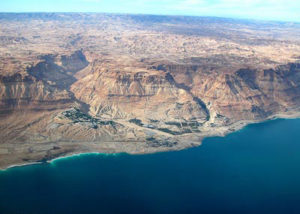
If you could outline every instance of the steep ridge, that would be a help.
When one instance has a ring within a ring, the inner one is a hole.
[[[196,63],[187,65],[164,62],[165,64],[159,64],[155,66],[151,66],[151,68],[160,70],[166,72],[169,78],[177,87],[185,90],[191,94],[195,99],[199,99],[202,109],[211,113],[210,122],[220,126],[228,125],[241,120],[262,120],[279,112],[286,112],[299,106],[299,94],[300,82],[299,78],[300,72],[299,67],[299,63],[290,63],[286,65],[281,65],[268,69],[261,69],[241,68],[235,71],[232,71],[220,73],[215,70],[208,72],[203,66]]]
[[[62,56],[46,55],[40,57],[42,61],[38,62],[34,66],[30,67],[26,71],[9,76],[0,75],[0,114],[5,114],[12,111],[21,110],[23,111],[27,109],[36,110],[45,110],[64,109],[71,106],[75,101],[72,93],[68,89],[70,85],[76,81],[76,79],[73,75],[80,70],[84,69],[89,64],[81,51],[76,51],[69,56],[63,55]]]
[[[38,110],[62,109],[69,105],[72,101],[71,98],[71,94],[65,90],[60,90],[48,84],[33,77],[28,75],[24,76],[20,74],[16,74],[11,76],[0,76],[0,114],[4,115],[12,111],[21,110],[23,111],[27,109]]]
[[[180,123],[189,121],[197,123],[204,123],[207,119],[208,115],[206,109],[204,109],[190,93],[183,89],[176,86],[174,82],[170,80],[170,77],[163,72],[159,71],[131,68],[132,70],[126,72],[118,70],[110,70],[102,69],[89,75],[75,83],[71,88],[77,99],[90,105],[90,113],[101,118],[108,118],[116,120],[120,119],[129,121],[133,119],[137,119],[145,126],[152,127],[158,129],[167,128],[168,123]],[[179,131],[177,127],[173,127],[173,129]]]
[[[29,74],[35,77],[39,80],[43,80],[56,87],[62,89],[68,89],[76,80],[74,74],[79,71],[85,68],[90,63],[86,59],[85,55],[80,51],[76,51],[69,56],[65,55],[60,56],[54,55],[46,55],[40,57],[42,61],[38,63],[34,66],[28,69]]]
[[[216,113],[231,119],[226,122],[232,123],[241,120],[262,120],[279,112],[286,112],[291,109],[299,107],[300,81],[300,73],[299,64],[289,64],[278,66],[274,69],[261,70],[241,69],[231,74],[218,75],[215,79],[211,79],[211,81],[206,81],[202,84],[197,84],[192,90],[194,94],[200,97],[207,102],[209,102],[211,107]]]

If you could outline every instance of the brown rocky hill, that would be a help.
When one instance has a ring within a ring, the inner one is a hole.
[[[219,18],[164,16],[63,13],[7,14],[1,13],[0,18],[0,141],[0,167],[49,160],[57,157],[76,153],[93,152],[114,153],[118,152],[143,153],[183,149],[189,147],[199,145],[204,137],[224,134],[236,130],[249,123],[260,121],[275,117],[294,117],[299,115],[300,99],[300,24],[293,23],[262,22]]]

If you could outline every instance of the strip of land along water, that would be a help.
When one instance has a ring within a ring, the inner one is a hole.
[[[218,213],[300,213],[300,186],[299,182],[300,176],[299,166],[300,162],[300,119],[278,119],[271,121],[250,125],[239,131],[223,137],[215,137],[204,139],[203,146],[181,151],[141,155],[120,154],[115,156],[93,154],[76,156],[57,160],[50,163],[13,168],[0,172],[0,213],[95,213],[100,212],[105,213]]]

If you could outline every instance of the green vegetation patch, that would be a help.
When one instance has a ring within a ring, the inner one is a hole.
[[[147,145],[149,146],[158,148],[156,147],[172,147],[178,144],[179,143],[175,141],[163,140],[163,141],[155,139],[154,137],[148,137],[147,139],[146,137]]]
[[[159,132],[160,131],[174,135],[178,135],[183,134],[181,132],[173,131],[169,129],[165,128],[158,128]]]
[[[130,119],[129,122],[132,123],[133,123],[139,126],[143,126],[144,125],[141,120],[134,118],[136,119]]]
[[[173,131],[171,130],[166,128],[162,128],[158,129],[158,130],[169,133],[169,134],[178,135],[189,133],[193,133],[194,132],[199,133],[198,126],[199,128],[202,124],[196,121],[186,122],[180,122],[173,121],[169,122],[165,122],[166,125],[175,126],[179,129],[181,130],[179,131]]]
[[[153,123],[158,123],[160,121],[158,120],[150,119],[150,122]]]
[[[63,115],[74,122],[72,123],[76,123],[75,124],[80,122],[84,122],[91,123],[94,129],[97,129],[99,125],[110,125],[114,127],[115,127],[116,123],[113,121],[101,121],[100,119],[96,118],[93,117],[89,115],[84,113],[78,109],[77,108],[70,110],[64,112]]]
[[[186,122],[178,122],[173,121],[169,122],[165,122],[166,125],[173,125],[178,127],[179,128],[188,127],[193,128],[197,128],[202,125],[202,124],[196,121]]]

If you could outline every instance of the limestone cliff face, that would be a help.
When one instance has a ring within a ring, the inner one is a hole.
[[[73,75],[84,68],[89,64],[84,55],[81,51],[77,51],[69,55],[64,55],[60,56],[50,55],[40,56],[41,60],[31,67],[21,73],[17,73],[10,76],[6,76],[0,75],[0,111],[2,114],[10,111],[31,109],[32,110],[43,110],[64,109],[71,106],[75,101],[72,93],[68,89],[69,86],[77,80]]]
[[[207,113],[195,100],[192,95],[185,90],[176,86],[173,80],[164,72],[152,70],[138,71],[128,71],[103,70],[89,75],[75,83],[71,88],[77,98],[83,102],[89,104],[91,113],[100,117],[105,117],[117,119],[123,119],[138,118],[147,121],[151,120],[168,121],[176,120],[183,121],[195,120],[201,122],[206,121]]]
[[[57,135],[65,139],[74,139],[71,137],[83,134],[83,140],[91,141],[95,133],[105,139],[113,139],[121,133],[104,134],[109,130],[123,130],[142,127],[173,135],[181,135],[189,133],[198,133],[209,127],[219,127],[226,126],[241,120],[262,120],[278,113],[298,108],[300,104],[300,64],[292,63],[268,69],[260,69],[240,68],[234,71],[218,72],[214,70],[209,71],[197,62],[193,64],[177,64],[166,61],[157,65],[146,62],[138,62],[134,60],[130,63],[112,65],[111,60],[91,58],[92,62],[88,62],[82,51],[76,51],[68,55],[47,55],[41,56],[39,61],[22,73],[17,73],[10,76],[0,75],[0,110],[2,115],[6,115],[13,111],[19,110],[24,111],[29,110],[33,111],[58,110],[65,112],[78,107],[79,115],[89,114],[96,119],[89,120],[71,119],[70,124],[66,124],[52,130],[51,134]],[[80,132],[72,133],[72,124],[80,124]],[[108,121],[120,122],[120,128],[116,129]],[[96,122],[107,123],[108,127],[100,126]],[[87,134],[91,128],[95,132],[91,135]],[[131,127],[132,123],[138,127]],[[50,133],[46,132],[46,136]]]
[[[202,81],[201,84],[197,83],[195,85],[192,89],[192,93],[199,97],[209,104],[211,110],[230,119],[228,122],[234,122],[240,120],[252,120],[263,119],[279,112],[285,112],[292,108],[299,106],[300,102],[299,96],[300,94],[300,70],[299,64],[287,64],[289,65],[279,66],[274,69],[262,70],[240,69],[234,73],[219,75],[217,77]]]
[[[36,78],[36,79],[45,81],[54,86],[61,89],[68,89],[76,80],[74,74],[88,66],[89,62],[86,59],[84,54],[80,51],[77,51],[69,55],[64,55],[60,56],[56,55],[45,55],[40,57],[42,60],[35,65],[28,69],[28,73]]]
[[[20,74],[16,74],[11,76],[0,76],[0,110],[1,114],[3,114],[10,111],[31,109],[36,110],[43,110],[59,108],[64,108],[72,102],[71,98],[71,94],[65,90],[60,90],[42,81],[40,81],[33,77],[28,75],[24,76]]]
[[[266,118],[279,112],[285,112],[299,106],[300,102],[300,64],[292,63],[285,65],[281,65],[274,68],[266,69],[259,69],[241,68],[236,70],[220,72],[213,70],[210,73],[199,64],[168,64],[166,63],[151,67],[171,74],[177,87],[183,89],[202,101],[202,107],[207,109],[210,116],[210,123],[215,123],[215,125],[226,125],[241,120],[260,120]]]

